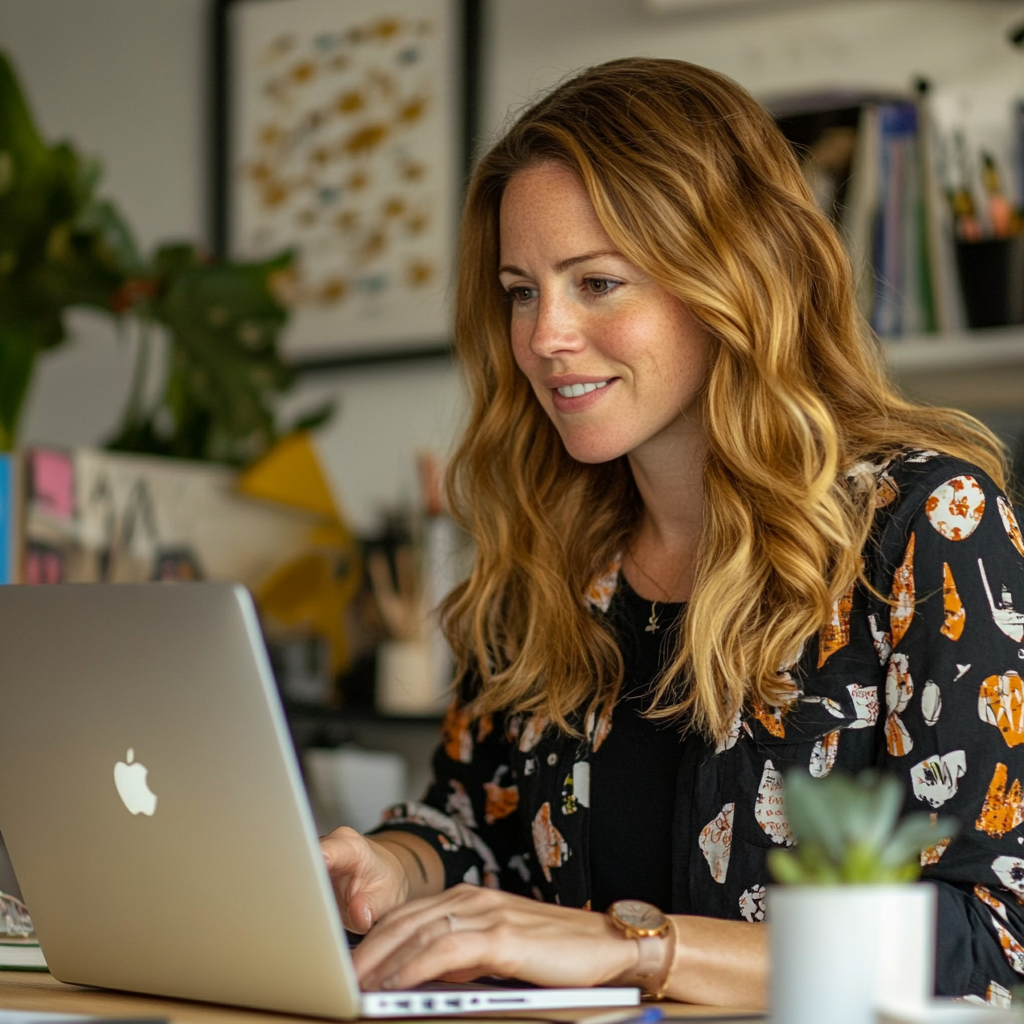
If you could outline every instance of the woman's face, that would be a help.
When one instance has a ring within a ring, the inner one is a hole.
[[[511,336],[514,358],[559,432],[570,456],[584,463],[599,463],[666,443],[674,444],[701,429],[695,400],[706,374],[709,355],[709,335],[688,311],[686,305],[620,255],[600,223],[586,192],[574,174],[559,163],[547,162],[516,173],[505,188],[500,211],[500,281],[511,303]]]

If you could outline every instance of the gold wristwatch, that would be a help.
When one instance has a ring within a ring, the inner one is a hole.
[[[665,940],[670,935],[674,936],[670,919],[654,905],[641,900],[620,900],[612,903],[607,910],[607,916],[615,927],[621,931],[626,939],[636,939],[638,946],[638,959],[633,979],[654,998],[661,998],[667,985],[674,950],[667,950]]]
[[[626,938],[635,939],[650,937],[655,938],[664,938],[668,933],[670,924],[666,915],[654,905],[644,901],[627,899],[613,902],[608,908],[607,913],[613,924],[623,932]]]

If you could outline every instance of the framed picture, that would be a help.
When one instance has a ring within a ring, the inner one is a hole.
[[[480,0],[217,0],[214,10],[213,238],[216,254],[233,259],[259,259],[289,248],[296,253],[295,270],[288,283],[293,314],[282,340],[283,354],[298,368],[334,367],[448,354],[450,341],[450,306],[459,206],[475,137]]]

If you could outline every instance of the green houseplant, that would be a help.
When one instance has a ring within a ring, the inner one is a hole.
[[[81,157],[67,142],[49,146],[37,131],[10,61],[0,52],[0,452],[14,446],[19,417],[38,356],[66,341],[63,314],[70,306],[89,306],[105,310],[127,276],[142,269],[125,222],[110,203],[97,199],[98,165]]]
[[[0,51],[0,452],[13,449],[24,402],[39,356],[67,341],[63,314],[72,306],[88,306],[121,318],[132,314],[140,324],[140,341],[133,383],[122,423],[108,445],[114,449],[244,465],[263,454],[279,434],[274,413],[275,398],[291,385],[294,375],[278,354],[278,337],[289,316],[285,301],[292,258],[288,252],[261,262],[209,262],[190,244],[162,245],[148,261],[140,256],[128,225],[112,202],[97,197],[100,165],[81,156],[69,143],[47,144],[36,127],[11,63]],[[148,407],[143,400],[153,326],[165,329],[170,339],[170,363],[166,386],[158,400]],[[331,415],[327,405],[288,429],[314,426]]]
[[[783,797],[786,820],[796,845],[769,853],[769,867],[780,884],[770,888],[767,901],[772,963],[772,1013],[775,1020],[798,1024],[827,1020],[835,1024],[874,1024],[878,1008],[917,1012],[933,993],[935,893],[929,884],[907,884],[919,877],[922,863],[940,857],[956,828],[955,821],[916,813],[899,820],[905,790],[895,777],[869,772],[853,777],[835,773],[818,780],[803,771],[790,771],[784,778]]]

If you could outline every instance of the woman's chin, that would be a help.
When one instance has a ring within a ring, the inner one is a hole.
[[[563,437],[563,442],[567,452],[574,460],[586,464],[600,464],[612,461],[627,453],[619,447],[606,444],[581,442],[577,440]]]

